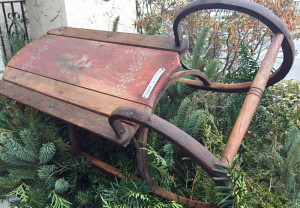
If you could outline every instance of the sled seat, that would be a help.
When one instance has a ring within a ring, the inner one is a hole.
[[[184,46],[176,47],[173,38],[101,31],[63,27],[49,31],[46,35],[28,44],[11,59],[6,68],[0,86],[0,93],[12,99],[100,135],[123,146],[127,145],[139,126],[131,122],[126,122],[126,133],[119,139],[108,123],[108,117],[114,109],[123,106],[129,106],[151,113],[157,95],[169,78],[180,66],[180,56],[187,48],[187,40]]]

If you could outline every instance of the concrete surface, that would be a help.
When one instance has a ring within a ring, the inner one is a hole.
[[[299,80],[300,82],[300,53],[299,55],[300,51],[300,40],[295,40],[294,43],[295,43],[295,47],[298,52],[298,54],[296,55],[294,64],[291,70],[287,75],[285,78],[286,79],[292,79]]]
[[[108,1],[98,0],[89,0],[88,4],[86,0],[76,0],[76,4],[73,0],[32,0],[26,2],[26,6],[28,15],[30,32],[30,38],[35,39],[43,35],[51,29],[63,26],[91,29],[112,31],[113,22],[116,17],[120,16],[118,31],[123,32],[136,33],[134,22],[136,18],[136,11],[135,0],[112,0]]]
[[[0,202],[0,208],[9,208],[9,204],[8,201],[2,201],[4,202]]]

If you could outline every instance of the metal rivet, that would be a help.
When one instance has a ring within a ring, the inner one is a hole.
[[[51,104],[50,103],[49,107],[53,107],[55,105]]]
[[[152,121],[152,117],[150,117],[149,116],[148,121]]]

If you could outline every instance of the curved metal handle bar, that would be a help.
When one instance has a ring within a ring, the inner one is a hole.
[[[212,86],[214,82],[211,81],[204,73],[199,71],[200,70],[195,70],[189,69],[191,70],[185,70],[177,72],[172,75],[171,76],[168,81],[163,87],[160,91],[155,100],[153,107],[154,110],[160,99],[165,92],[175,81],[179,80],[183,77],[186,76],[191,75],[199,79],[201,81],[195,80],[190,80],[192,81],[196,81],[202,85],[200,86],[208,87]],[[198,87],[198,86],[194,88],[200,89]],[[192,87],[194,87],[193,85]]]
[[[142,125],[142,126],[150,129],[159,134],[171,142],[178,146],[192,158],[212,177],[219,177],[220,175],[212,169],[220,169],[220,167],[215,165],[216,163],[220,163],[219,159],[218,159],[208,150],[197,141],[179,128],[157,116],[147,112],[130,107],[119,107],[112,112],[108,119],[111,126],[117,135],[121,135],[124,130],[122,126],[121,120],[125,120],[133,122]],[[214,181],[218,184],[225,185],[218,181]]]
[[[198,70],[192,69],[187,66],[182,62],[181,61],[182,67],[187,70],[185,71],[181,71],[174,74],[177,77],[175,81],[179,81],[193,88],[198,89],[211,91],[218,92],[226,92],[233,93],[244,92],[248,92],[249,89],[252,82],[239,83],[235,84],[224,84],[216,82],[212,82],[209,78],[208,76]],[[186,76],[188,71],[193,72],[188,75],[193,75],[199,79],[200,80],[194,80],[182,78],[184,76]],[[185,72],[185,75],[181,74],[179,75],[180,72]],[[170,80],[174,80],[171,77]]]
[[[175,38],[175,42],[177,46],[181,46],[182,37],[182,33],[180,23],[180,21],[184,18],[189,14],[200,10],[213,9],[226,9],[238,11],[249,15],[254,17],[262,22],[271,29],[274,34],[278,33],[282,33],[285,37],[282,44],[282,48],[284,56],[283,61],[281,65],[270,77],[268,81],[267,86],[273,85],[279,81],[284,78],[291,68],[294,61],[295,51],[294,43],[292,38],[285,24],[282,20],[269,10],[262,6],[256,3],[246,0],[199,0],[192,2],[183,8],[177,15],[174,20],[173,29]],[[249,89],[251,82],[243,83],[243,87]],[[226,88],[225,84],[218,84],[223,86]],[[242,88],[240,92],[244,91]]]

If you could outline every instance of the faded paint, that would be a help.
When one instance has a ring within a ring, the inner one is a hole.
[[[118,97],[152,107],[156,97],[165,83],[169,78],[180,66],[179,58],[177,52],[166,51],[123,45],[59,36],[47,35],[30,43],[13,58],[8,64],[8,66],[46,77],[83,88]],[[159,79],[153,90],[149,99],[143,99],[142,95],[158,69],[163,67],[167,70]]]

